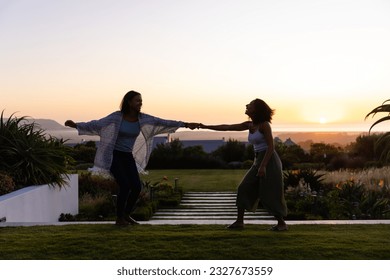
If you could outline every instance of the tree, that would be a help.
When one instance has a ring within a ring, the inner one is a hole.
[[[237,141],[239,140],[229,139],[226,143],[213,152],[212,151],[212,155],[219,158],[228,163],[230,162],[239,161],[241,162],[245,160],[246,151],[246,147],[244,143]]]
[[[73,147],[72,156],[78,163],[93,163],[94,161],[95,156],[96,152],[96,145],[94,141],[89,141],[87,142],[82,144],[78,144]]]
[[[277,152],[282,162],[284,168],[290,168],[294,166],[294,164],[301,163],[307,161],[308,157],[308,156],[302,148],[298,145],[286,145],[282,142],[275,142],[275,149]]]
[[[379,137],[375,144],[375,150],[380,150],[380,160],[385,162],[389,162],[390,160],[390,132],[386,132]],[[386,117],[383,117],[378,120],[372,124],[369,130],[369,134],[370,133],[373,127],[382,122],[390,120],[390,104],[386,104],[386,102],[390,101],[390,99],[385,101],[381,105],[375,108],[365,116],[366,120],[371,114],[373,118],[377,113],[381,113],[384,112],[388,114]]]
[[[204,151],[202,146],[192,146],[184,148],[182,143],[178,140],[173,140],[172,142],[163,144],[158,144],[152,153],[149,161],[148,168],[161,168],[165,169],[174,168],[180,169],[193,168],[223,168],[224,164],[218,160],[212,157]]]
[[[312,159],[312,162],[319,163],[323,163],[326,165],[336,156],[342,153],[342,149],[333,145],[329,144],[321,143],[313,143],[310,148],[310,155]]]
[[[372,134],[370,135],[360,135],[357,137],[355,142],[350,144],[346,149],[347,149],[352,157],[361,157],[367,161],[373,161],[378,160],[376,151],[375,150],[375,144],[378,140],[380,136],[380,135],[376,134]]]
[[[151,155],[148,166],[151,168],[178,168],[179,164],[178,163],[183,155],[183,144],[178,139],[174,139],[174,140],[168,143],[160,144],[157,145],[152,152]]]

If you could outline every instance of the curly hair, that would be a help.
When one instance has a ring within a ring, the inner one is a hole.
[[[275,110],[270,108],[268,104],[264,101],[260,99],[254,99],[253,102],[255,108],[255,112],[253,117],[252,118],[253,122],[256,123],[260,123],[266,121],[271,123]]]

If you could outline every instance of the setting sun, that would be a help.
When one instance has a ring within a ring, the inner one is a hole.
[[[320,117],[319,122],[321,124],[326,124],[327,123],[327,119],[324,117]]]
[[[319,100],[305,100],[305,106],[296,116],[299,122],[303,123],[312,124],[325,124],[338,123],[345,118],[347,113],[345,107],[341,102],[337,102],[329,101],[325,99]],[[300,104],[296,104],[297,109],[299,105]],[[281,110],[281,114],[284,112]]]

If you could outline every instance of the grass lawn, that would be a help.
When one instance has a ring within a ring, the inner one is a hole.
[[[242,178],[245,174],[247,170],[241,169],[240,170],[234,169],[225,169],[221,170],[217,169],[192,169],[172,170],[148,170],[149,174],[141,176],[141,179],[153,183],[161,181],[163,177],[167,177],[169,181],[173,184],[175,178],[178,178],[178,185],[184,189],[184,191],[235,191]]]
[[[267,225],[247,225],[245,230],[227,230],[221,225],[188,225],[176,226],[166,225],[162,226],[142,225],[131,227],[119,228],[113,225],[66,225],[62,226],[10,227],[0,228],[0,259],[19,260],[77,260],[81,259],[94,260],[118,260],[125,259],[148,260],[168,260],[172,259],[185,260],[262,260],[390,260],[390,241],[389,237],[390,225],[293,225],[288,232],[270,232]]]

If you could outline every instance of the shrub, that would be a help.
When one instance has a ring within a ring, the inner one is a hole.
[[[102,176],[94,175],[93,175],[89,172],[84,172],[86,173],[82,173],[79,177],[79,192],[80,196],[82,196],[87,193],[93,197],[98,196],[104,193],[107,193],[113,195],[117,193],[117,189],[118,187],[116,181],[111,178],[107,178]]]
[[[73,215],[69,213],[61,213],[59,219],[60,222],[75,221],[77,220],[76,216],[78,215]]]
[[[368,190],[361,204],[361,208],[363,213],[363,217],[367,219],[379,219],[389,217],[390,211],[390,195],[388,189],[383,188],[379,190]]]
[[[373,182],[372,186],[367,186],[361,182],[352,179],[339,183],[334,191],[330,192],[329,197],[331,197],[334,202],[332,206],[332,214],[337,213],[337,216],[342,218],[357,219],[385,218],[389,216],[390,210],[390,194],[389,187],[381,180],[378,185]]]
[[[311,219],[328,219],[330,210],[328,198],[321,193],[323,192],[313,194],[307,191],[306,187],[301,184],[295,188],[289,187],[286,193],[286,201],[288,209],[288,215],[287,217],[289,220],[294,219],[300,219],[304,220]]]
[[[0,195],[3,195],[13,191],[15,187],[15,184],[12,178],[8,175],[4,173],[0,172]]]
[[[133,213],[130,215],[135,219],[141,221],[146,221],[150,219],[156,210],[158,206],[157,207],[158,202],[154,201],[155,202],[150,202],[145,205],[137,207]]]
[[[115,209],[116,203],[114,198],[117,191],[117,183],[112,179],[94,175],[87,173],[82,173],[79,178],[79,193],[80,201],[79,210],[80,214],[75,218],[81,220],[101,220],[108,219],[115,216]],[[159,207],[177,207],[180,203],[183,191],[181,188],[172,186],[172,185],[165,176],[162,180],[154,184],[147,181],[143,182],[143,186],[134,211],[131,217],[142,221],[149,220]],[[64,214],[59,218],[63,221],[72,220]]]
[[[102,220],[109,219],[115,215],[116,204],[114,195],[117,193],[117,186],[116,182],[112,178],[108,178],[101,176],[96,175],[92,175],[90,172],[82,173],[79,177],[79,214],[76,219],[83,220]]]
[[[152,202],[156,202],[156,205],[153,205],[153,213],[157,210],[156,206],[163,206],[161,207],[170,206],[176,206],[180,204],[181,198],[183,194],[183,189],[179,187],[175,186],[175,188],[168,180],[165,176],[161,181],[153,184],[147,180],[142,182],[143,186],[138,200],[136,206],[139,207],[147,206]]]
[[[107,219],[115,215],[115,204],[113,200],[111,195],[107,193],[105,194],[101,194],[93,196],[87,193],[80,198],[79,205],[79,212],[78,219],[83,220],[102,220]]]
[[[74,161],[69,155],[69,148],[64,145],[64,140],[45,135],[44,131],[35,125],[35,123],[28,123],[25,117],[17,118],[12,115],[8,120],[4,120],[2,111],[0,119],[0,170],[4,171],[12,177],[18,188],[30,185],[35,185],[48,184],[52,185],[63,186],[66,181],[65,179],[69,164]]]
[[[325,174],[317,174],[317,171],[309,170],[288,170],[284,172],[284,184],[286,188],[290,186],[291,187],[295,188],[299,186],[300,185],[304,185],[308,192],[309,192],[313,191],[318,192],[322,189],[323,185],[322,183],[324,179],[325,178],[323,178]]]
[[[91,141],[89,141],[84,144],[78,144],[74,146],[71,152],[72,156],[78,163],[78,164],[89,163],[93,163],[96,152],[95,142]]]
[[[242,163],[242,167],[243,169],[247,169],[251,168],[253,164],[253,160],[247,160]]]

